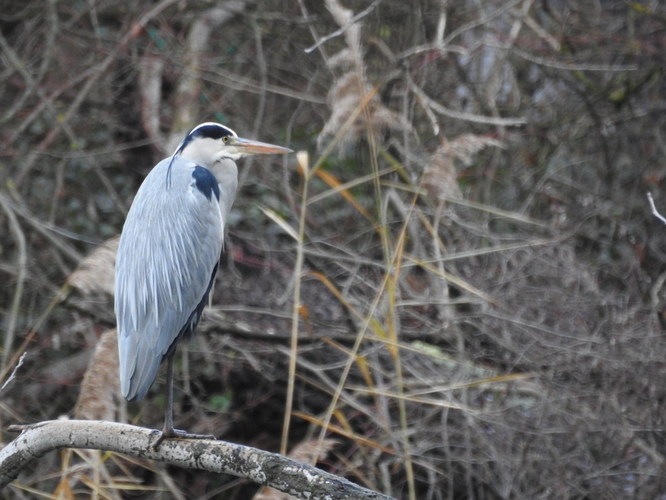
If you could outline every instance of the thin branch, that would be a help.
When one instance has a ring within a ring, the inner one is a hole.
[[[181,140],[184,133],[191,128],[200,112],[199,99],[202,89],[202,72],[206,65],[205,60],[206,52],[210,47],[210,37],[220,31],[220,27],[230,21],[245,10],[247,1],[227,1],[221,6],[213,7],[202,12],[192,24],[189,30],[185,47],[185,57],[186,65],[180,76],[173,101],[175,109],[171,123],[171,132],[166,141],[165,152],[172,152]]]
[[[152,445],[157,436],[155,431],[135,426],[105,421],[57,420],[22,426],[10,426],[10,431],[23,431],[20,435],[0,451],[0,488],[8,485],[31,463],[51,451],[68,448],[95,449],[125,454],[136,458],[156,460],[189,468],[229,474],[271,487],[302,499],[372,499],[391,500],[389,496],[374,492],[342,478],[277,454],[246,446],[222,441],[208,440],[166,439],[156,452]]]
[[[49,132],[22,164],[14,180],[15,184],[19,186],[37,161],[41,152],[49,148],[63,130],[68,131],[69,124],[90,92],[94,89],[99,79],[106,74],[111,65],[125,50],[131,41],[138,36],[148,22],[172,5],[178,2],[178,0],[163,0],[144,14],[134,23],[130,27],[110,52],[99,64],[95,65],[94,70],[68,108],[54,125]]]
[[[8,185],[8,188],[13,200],[5,199],[12,211],[22,218],[38,232],[47,239],[64,254],[75,263],[81,262],[82,256],[76,249],[57,236],[63,236],[69,239],[86,242],[92,244],[99,244],[99,243],[85,238],[69,231],[56,227],[42,221],[31,213],[23,201],[15,186]]]
[[[457,29],[451,32],[442,42],[442,46],[448,46],[457,37],[458,37],[467,31],[482,25],[487,24],[494,19],[509,11],[524,0],[511,0],[513,1],[500,5],[502,6],[487,15],[484,15],[483,9],[481,9],[479,18],[473,21],[461,26]]]
[[[329,40],[339,36],[343,34],[348,28],[361,19],[371,13],[382,0],[375,0],[372,4],[362,11],[350,19],[349,22],[337,30],[323,37],[319,38],[317,42],[313,45],[304,49],[305,54],[309,54],[310,53],[325,43]]]
[[[445,116],[452,118],[478,123],[501,126],[519,126],[523,125],[528,121],[524,118],[506,118],[486,116],[452,110],[442,105],[427,95],[414,81],[411,76],[407,72],[407,83],[409,88],[419,100],[420,104],[425,108],[429,107],[436,112]]]
[[[18,360],[17,364],[14,367],[10,375],[5,381],[0,388],[0,395],[11,386],[9,385],[15,380],[17,372],[22,366],[28,351],[24,351]]]
[[[27,251],[26,238],[10,201],[4,193],[0,193],[0,206],[7,216],[11,232],[13,233],[16,244],[17,252],[17,270],[16,285],[14,291],[11,308],[8,314],[8,318],[4,341],[2,359],[2,370],[5,370],[10,356],[19,315],[24,285],[27,273]]]
[[[666,218],[660,214],[656,207],[652,196],[650,192],[647,192],[647,196],[649,203],[651,207],[652,214],[659,219],[662,223],[666,224]]]
[[[605,73],[610,72],[619,72],[638,71],[639,66],[635,64],[602,64],[582,62],[578,63],[554,60],[532,54],[517,47],[512,47],[512,54],[520,57],[532,63],[551,68],[568,71],[578,71],[601,72]],[[504,44],[492,44],[488,43],[487,46],[504,47]]]

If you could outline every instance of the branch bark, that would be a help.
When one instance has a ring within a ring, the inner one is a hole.
[[[391,500],[388,496],[368,490],[345,479],[277,454],[238,444],[214,440],[166,439],[156,451],[151,446],[158,435],[155,431],[135,426],[104,421],[58,420],[43,422],[27,426],[11,426],[8,430],[22,430],[21,434],[0,451],[0,489],[15,480],[24,468],[50,451],[66,448],[95,449],[120,453],[143,459],[150,459],[190,468],[234,475],[261,484],[270,486],[278,490],[302,499],[341,499],[346,498]]]

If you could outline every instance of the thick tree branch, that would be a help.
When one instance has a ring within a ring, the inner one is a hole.
[[[22,430],[21,434],[0,451],[0,487],[4,487],[16,478],[24,468],[50,451],[67,448],[96,449],[121,453],[138,458],[156,460],[185,467],[233,475],[266,485],[299,498],[316,499],[341,499],[346,498],[391,500],[388,496],[368,490],[347,480],[277,454],[241,445],[215,440],[191,440],[169,439],[164,441],[156,452],[151,446],[157,437],[156,432],[146,428],[104,421],[58,420],[43,422],[27,426],[12,426],[9,430]]]

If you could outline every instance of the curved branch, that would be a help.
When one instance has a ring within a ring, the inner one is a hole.
[[[22,430],[21,434],[0,451],[0,489],[13,481],[26,466],[51,451],[67,448],[96,449],[121,453],[138,458],[156,460],[189,468],[234,475],[260,484],[267,485],[299,498],[318,499],[337,499],[350,498],[391,500],[388,496],[368,490],[345,479],[277,454],[238,444],[214,440],[166,439],[156,451],[151,446],[159,434],[152,430],[130,425],[104,421],[58,420],[43,422],[27,426],[11,426],[9,430]]]

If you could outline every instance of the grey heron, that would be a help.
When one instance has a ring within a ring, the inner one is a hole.
[[[293,151],[282,147],[238,137],[234,131],[219,123],[202,123],[190,131],[171,156],[159,162],[148,174],[139,188],[124,223],[116,259],[115,278],[115,310],[117,325],[121,391],[128,401],[144,399],[154,381],[161,362],[167,361],[167,398],[164,427],[154,447],[167,437],[195,438],[208,437],[175,429],[173,423],[173,357],[179,341],[190,337],[199,322],[214,281],[222,248],[226,221],[235,198],[238,180],[235,159],[254,154],[285,154]]]

